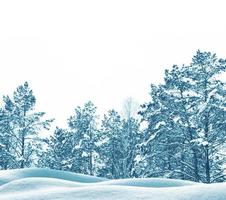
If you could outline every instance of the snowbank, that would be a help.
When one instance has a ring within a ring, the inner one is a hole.
[[[161,188],[162,187],[173,187],[186,186],[199,184],[194,182],[188,181],[179,180],[171,179],[153,178],[138,178],[136,179],[129,179],[111,180],[107,181],[98,183],[98,185],[115,185],[128,186],[147,187]]]
[[[213,184],[209,185],[205,184],[198,184],[187,181],[153,178],[155,179],[135,179],[113,180],[108,180],[90,176],[86,176],[67,172],[63,172],[55,170],[37,169],[26,169],[22,170],[16,170],[0,171],[0,181],[2,184],[0,187],[0,199],[3,200],[76,200],[151,200],[226,200],[226,183]]]
[[[16,180],[24,178],[33,177],[44,177],[61,179],[71,181],[85,183],[91,183],[103,181],[108,179],[95,177],[93,176],[83,175],[69,172],[57,170],[44,169],[34,168],[28,168],[30,169],[26,169],[6,170],[0,170],[0,185]]]

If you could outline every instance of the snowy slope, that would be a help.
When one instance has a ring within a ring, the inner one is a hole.
[[[22,192],[32,190],[38,190],[48,188],[58,188],[67,187],[67,188],[74,187],[72,188],[76,187],[85,186],[85,184],[83,183],[71,181],[64,180],[60,179],[52,178],[40,178],[34,177],[36,178],[26,178],[15,180],[1,186],[0,187],[0,195],[3,193],[15,192],[18,191]]]
[[[106,182],[101,182],[95,185],[116,185],[127,186],[146,187],[160,188],[163,187],[176,187],[183,186],[196,185],[197,183],[189,181],[171,179],[153,178],[139,178],[135,179],[126,179],[114,180],[110,180]]]
[[[22,170],[18,170],[0,171],[0,181],[8,183],[0,185],[0,200],[80,200],[150,200],[226,200],[226,183],[208,185],[204,184],[197,184],[187,181],[160,179],[135,179],[113,180],[110,181],[94,177],[53,170],[39,169],[26,169]]]
[[[30,169],[26,169],[6,170],[0,170],[0,185],[2,185],[9,182],[23,178],[34,177],[44,177],[61,179],[71,181],[79,182],[84,183],[88,183],[99,182],[107,179],[101,178],[100,178],[92,176],[78,174],[64,171],[54,170],[46,169],[32,168],[28,168]]]

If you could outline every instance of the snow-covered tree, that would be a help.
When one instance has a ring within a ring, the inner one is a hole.
[[[179,108],[175,105],[176,102],[163,86],[155,87],[157,86],[152,85],[152,90],[151,94],[152,98],[152,102],[145,106],[145,111],[141,112],[143,119],[148,122],[148,126],[146,131],[144,135],[145,139],[141,145],[142,152],[144,159],[140,160],[142,167],[140,176],[152,176],[157,177],[161,176],[174,177],[175,170],[178,170],[174,167],[178,166],[177,160],[175,156],[180,150],[180,144],[183,143],[184,137],[181,133],[181,127],[175,123],[178,119],[177,112],[175,109]]]
[[[82,108],[78,106],[75,110],[75,115],[71,116],[68,120],[68,124],[72,135],[71,138],[72,145],[73,147],[71,155],[71,170],[76,172],[93,175],[95,172],[95,166],[94,166],[96,155],[96,147],[95,143],[97,140],[98,135],[98,131],[96,125],[97,116],[96,113],[96,108],[93,103],[89,101],[89,102],[85,103],[84,107]]]
[[[33,157],[36,153],[40,147],[41,140],[38,134],[40,130],[45,129],[49,129],[50,125],[53,120],[41,120],[45,113],[43,112],[35,112],[34,108],[36,101],[36,99],[32,91],[29,87],[26,81],[24,84],[18,87],[14,93],[12,99],[8,96],[4,96],[4,112],[8,114],[5,120],[1,129],[3,128],[5,133],[12,143],[10,143],[11,148],[10,151],[10,155],[14,155],[15,159],[14,166],[18,168],[22,168],[30,166],[33,160]],[[7,147],[8,143],[3,145]]]
[[[99,145],[99,150],[100,158],[103,164],[102,168],[99,171],[99,175],[102,176],[110,178],[120,178],[120,160],[122,156],[121,146],[122,144],[122,121],[120,115],[114,110],[110,110],[107,115],[104,115],[104,119],[102,120],[101,131],[101,136],[100,140],[102,141],[100,147]]]
[[[190,179],[190,180],[207,182],[208,183],[223,180],[223,159],[219,154],[220,149],[225,142],[226,136],[224,132],[225,128],[225,84],[218,79],[218,75],[225,71],[225,60],[219,59],[210,53],[198,51],[194,57],[191,65],[179,67],[174,65],[171,71],[166,70],[165,77],[165,83],[158,86],[152,86],[151,96],[152,98],[151,102],[143,106],[143,111],[140,112],[144,120],[148,122],[148,127],[146,131],[146,138],[142,146],[145,159],[141,161],[146,170],[142,171],[149,176],[160,175],[175,178]]]
[[[72,144],[70,140],[71,139],[71,135],[69,134],[67,130],[63,129],[57,127],[55,131],[54,132],[53,136],[50,136],[50,139],[46,140],[47,146],[47,147],[46,151],[41,154],[39,161],[39,166],[42,167],[47,167],[52,169],[65,170],[70,170],[71,166],[70,165],[70,157],[72,149]]]
[[[126,178],[134,176],[134,168],[135,160],[137,152],[137,145],[140,139],[139,125],[138,121],[130,117],[129,119],[123,120],[119,114],[114,110],[110,110],[104,117],[102,123],[100,132],[101,134],[99,149],[100,158],[103,164],[101,169],[99,171],[99,175],[110,178]]]
[[[122,157],[120,160],[121,160],[121,173],[120,178],[126,178],[133,177],[136,175],[135,172],[135,166],[136,160],[138,153],[138,146],[141,141],[142,135],[140,131],[140,124],[137,120],[132,117],[130,117],[128,118],[123,120],[122,129],[121,143]]]
[[[13,154],[13,147],[14,141],[12,136],[11,138],[10,121],[10,113],[6,112],[4,109],[0,109],[0,169],[16,168],[15,167],[15,157]]]
[[[225,131],[226,127],[226,84],[217,77],[222,73],[226,71],[226,60],[218,59],[216,55],[208,52],[204,52],[198,51],[196,55],[193,58],[191,66],[187,68],[186,75],[188,77],[194,82],[193,90],[196,94],[197,99],[195,102],[196,117],[194,122],[197,124],[197,129],[198,137],[195,141],[199,146],[201,148],[203,161],[202,166],[204,171],[201,175],[202,181],[208,183],[223,180],[224,175],[222,165],[223,160],[220,157],[219,153],[222,147],[226,140],[226,135]]]

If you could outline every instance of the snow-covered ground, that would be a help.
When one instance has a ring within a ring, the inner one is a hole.
[[[89,176],[54,170],[42,169],[25,169],[21,170],[14,170],[0,171],[0,200],[226,200],[226,183],[213,184],[209,185],[203,184],[198,184],[187,181],[164,179],[134,179],[114,180],[110,180]]]

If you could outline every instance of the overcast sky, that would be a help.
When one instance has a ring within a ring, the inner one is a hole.
[[[175,64],[190,63],[193,54],[199,49],[216,53],[219,57],[226,58],[226,1],[215,0],[211,1],[205,0],[172,0],[126,1],[94,0],[52,1],[44,0],[12,1],[0,1],[0,95],[11,94],[18,85],[28,81],[37,99],[37,110],[44,111],[51,117],[55,117],[57,125],[63,125],[71,114],[76,106],[81,105],[91,99],[98,108],[100,114],[111,108],[120,109],[124,99],[131,96],[141,103],[149,100],[150,83],[158,83],[162,81],[164,69],[168,68]]]

